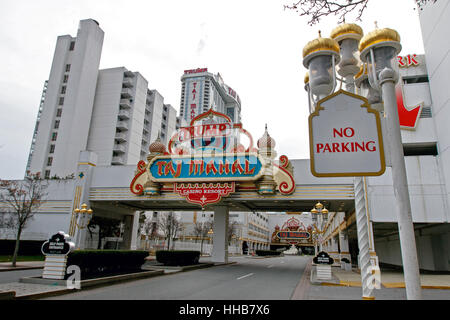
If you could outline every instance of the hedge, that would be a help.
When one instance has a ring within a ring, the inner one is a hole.
[[[44,241],[21,240],[20,242],[18,255],[27,256],[33,256],[42,255],[41,248]],[[14,250],[15,246],[15,240],[0,240],[0,255],[13,255]]]
[[[147,251],[129,250],[76,250],[68,254],[67,266],[72,265],[76,265],[80,267],[82,279],[88,276],[98,274],[110,274],[136,271],[141,270],[141,266],[145,263],[145,258],[149,255]]]
[[[189,265],[198,264],[200,256],[200,252],[198,251],[171,250],[157,250],[156,253],[156,260],[161,263],[167,266],[184,266]]]
[[[279,255],[283,252],[282,251],[270,250],[257,250],[255,251],[256,255],[261,256],[262,256],[275,255],[273,256]]]

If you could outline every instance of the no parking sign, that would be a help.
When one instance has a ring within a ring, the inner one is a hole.
[[[386,166],[384,152],[380,117],[378,111],[372,109],[365,98],[340,89],[339,91],[319,101],[315,111],[309,118],[311,172],[315,177],[368,176],[377,176],[383,174]]]

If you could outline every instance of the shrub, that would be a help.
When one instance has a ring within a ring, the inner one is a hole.
[[[156,260],[161,263],[167,266],[183,266],[197,264],[199,261],[200,255],[200,251],[194,251],[172,250],[157,250],[156,253]]]
[[[99,274],[110,274],[128,272],[140,270],[141,266],[145,263],[145,259],[148,255],[147,251],[115,250],[76,250],[68,254],[67,266],[72,265],[76,265],[80,267],[82,277]]]
[[[281,254],[282,252],[283,251],[271,250],[257,250],[255,251],[256,255],[261,256],[267,256],[272,255],[277,256]]]

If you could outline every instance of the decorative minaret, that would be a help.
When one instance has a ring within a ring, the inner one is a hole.
[[[160,135],[158,131],[158,135],[155,141],[151,144],[150,143],[149,149],[150,153],[147,157],[148,163],[154,158],[159,155],[162,155],[166,153],[166,149],[165,145],[161,142]],[[148,179],[144,186],[144,194],[153,195],[159,195],[160,193],[161,184],[156,182],[151,181],[151,179]]]
[[[261,157],[263,161],[263,175],[261,179],[257,183],[258,189],[258,193],[263,194],[274,194],[276,190],[277,185],[274,179],[273,172],[273,161],[276,156],[276,153],[274,149],[276,144],[275,140],[269,135],[266,123],[264,135],[259,139],[257,143],[258,149],[258,153]]]

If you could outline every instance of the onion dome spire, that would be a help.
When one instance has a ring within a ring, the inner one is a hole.
[[[161,142],[160,133],[159,131],[158,134],[158,135],[155,141],[151,144],[150,143],[149,149],[150,153],[158,153],[163,154],[166,152],[166,148],[164,144]]]
[[[262,137],[258,140],[257,144],[258,148],[263,148],[274,149],[276,144],[275,140],[269,135],[267,127],[267,123],[265,126],[265,131]]]

